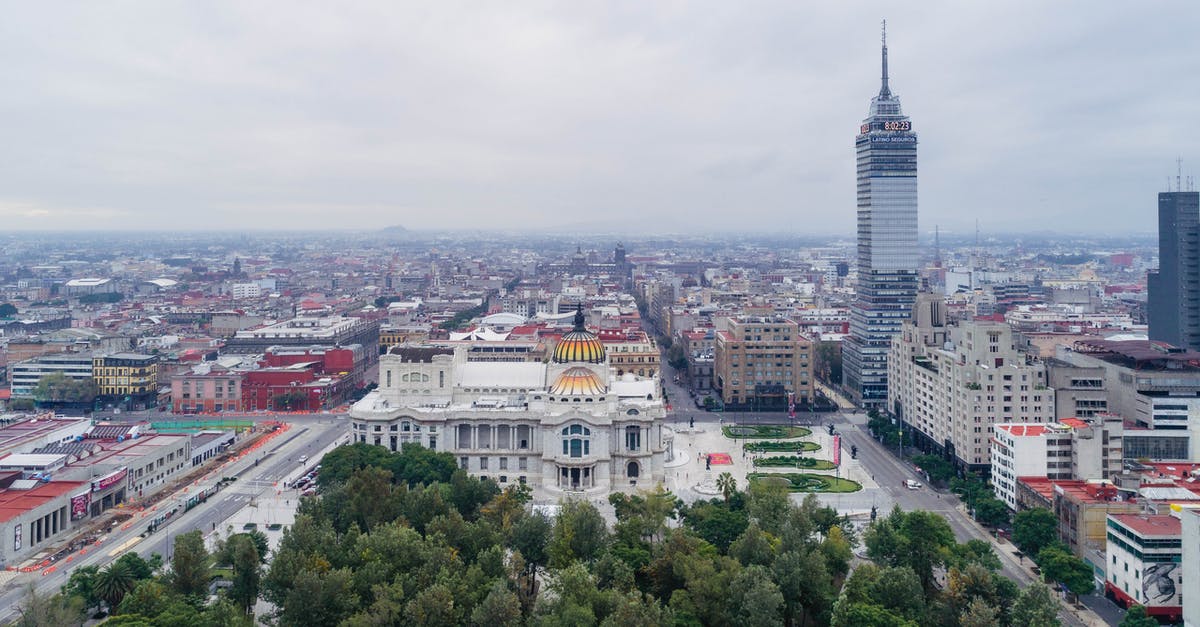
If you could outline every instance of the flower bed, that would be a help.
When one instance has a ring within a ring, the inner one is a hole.
[[[808,428],[782,425],[728,425],[721,428],[726,437],[737,439],[762,439],[771,438],[780,439],[806,437],[812,433]]]
[[[836,467],[831,461],[797,456],[774,456],[756,459],[754,459],[754,466],[770,467],[804,468],[818,470],[831,470]]]
[[[836,493],[849,493],[861,490],[862,486],[854,481],[826,475],[802,473],[749,473],[748,478],[751,483],[765,481],[786,482],[789,492]]]
[[[769,441],[765,442],[759,442],[747,443],[743,445],[745,450],[752,453],[769,452],[810,452],[820,450],[821,446],[813,442],[805,441]]]

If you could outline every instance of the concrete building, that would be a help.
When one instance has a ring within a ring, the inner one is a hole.
[[[918,289],[919,253],[918,249],[917,138],[909,118],[902,113],[900,99],[889,89],[886,39],[882,47],[882,77],[880,93],[871,101],[868,117],[863,121],[855,143],[857,158],[857,284],[850,316],[850,334],[843,341],[843,384],[855,403],[865,408],[883,408],[888,400],[889,372],[887,361],[892,338],[900,332],[902,323],[910,317]]]
[[[257,283],[235,283],[230,286],[230,294],[233,299],[238,300],[257,298],[261,297],[263,292],[262,287]]]
[[[661,356],[657,343],[642,330],[613,330],[599,332],[598,337],[604,345],[611,364],[617,371],[617,377],[629,372],[641,377],[655,377],[659,375],[661,367],[660,362]]]
[[[1122,472],[1121,436],[1123,431],[1121,419],[1113,415],[1091,420],[1067,419],[1046,424],[1012,423],[994,425],[994,436],[991,443],[991,482],[997,498],[1015,510],[1019,509],[1017,478],[1031,476],[1044,477],[1050,480],[1091,480],[1112,479]]]
[[[941,296],[923,293],[918,299],[913,319],[904,323],[900,334],[893,338],[889,362],[888,407],[904,429],[913,435],[918,447],[945,456],[963,469],[988,474],[992,464],[989,450],[995,423],[1049,423],[1054,421],[1054,392],[1047,387],[1044,364],[1027,358],[1016,349],[1011,328],[1005,323],[986,321],[964,321],[953,327],[946,324]]]
[[[630,372],[617,376],[602,342],[584,327],[583,311],[577,311],[574,330],[562,337],[549,363],[468,362],[465,349],[399,346],[380,359],[380,387],[351,407],[353,441],[379,445],[394,450],[409,442],[452,453],[469,473],[493,478],[502,485],[521,481],[558,493],[582,491],[599,494],[622,488],[651,486],[663,480],[665,459],[672,446],[672,432],[663,425],[664,410],[658,377],[640,377]]]
[[[1123,441],[1125,459],[1200,461],[1200,353],[1145,340],[1112,340],[1092,339],[1077,342],[1071,347],[1059,346],[1053,368],[1058,368],[1057,362],[1063,362],[1073,367],[1086,369],[1086,387],[1094,391],[1096,383],[1101,381],[1108,413],[1121,416],[1127,423]]]
[[[131,353],[116,353],[93,356],[92,372],[101,398],[129,409],[141,409],[156,406],[158,393],[158,357],[154,355]]]
[[[787,410],[791,394],[796,405],[807,405],[813,400],[813,342],[800,333],[798,325],[794,321],[782,317],[739,316],[727,319],[727,328],[717,332],[714,344],[714,371],[713,384],[725,405],[734,408]]]
[[[1107,515],[1106,571],[1105,594],[1126,608],[1136,604],[1144,606],[1148,614],[1168,623],[1178,623],[1183,617],[1183,562],[1182,526],[1179,512],[1168,515],[1113,514]]]
[[[299,317],[279,323],[258,328],[239,331],[227,341],[224,352],[238,354],[252,354],[266,352],[271,346],[334,346],[359,344],[366,348],[369,354],[373,353],[372,364],[377,360],[380,321],[360,318],[337,316]]]
[[[75,518],[71,510],[72,496],[81,491],[86,494],[91,485],[84,481],[56,481],[44,482],[37,480],[21,479],[19,473],[6,473],[8,477],[0,481],[0,485],[5,486],[0,491],[0,568],[18,567],[30,557],[47,548],[53,543],[64,539],[74,527]]]
[[[1182,558],[1180,563],[1182,570],[1181,592],[1183,607],[1183,620],[1185,627],[1200,627],[1200,508],[1181,508],[1179,512],[1181,523]]]
[[[213,366],[209,362],[195,367],[192,371],[171,377],[172,410],[176,414],[206,413],[242,410],[242,373]]]
[[[35,387],[42,378],[52,374],[61,373],[69,379],[80,381],[90,381],[93,376],[93,358],[91,353],[60,353],[45,355],[17,363],[10,363],[11,390],[13,398],[31,398]]]
[[[200,465],[224,451],[235,442],[236,436],[233,430],[227,431],[202,431],[192,435],[190,446],[191,466],[195,467]]]
[[[1072,481],[1053,481],[1053,510],[1059,522],[1059,538],[1076,556],[1104,569],[1102,564],[1095,563],[1104,559],[1108,516],[1114,514],[1141,514],[1144,506],[1135,500],[1121,496],[1115,485],[1105,482]]]
[[[1148,273],[1147,282],[1148,297],[1147,306],[1150,339],[1200,352],[1200,191],[1169,191],[1158,194],[1159,268]]]

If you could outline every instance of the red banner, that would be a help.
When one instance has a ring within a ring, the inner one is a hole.
[[[78,520],[87,516],[90,503],[90,492],[85,492],[78,495],[71,497],[70,501],[71,505],[71,520]]]
[[[110,487],[124,479],[127,474],[127,468],[123,468],[92,482],[92,491],[101,491]]]
[[[795,403],[794,392],[788,392],[788,410],[790,419],[795,419]]]
[[[841,451],[840,442],[840,435],[833,435],[833,462],[835,466],[840,466]]]

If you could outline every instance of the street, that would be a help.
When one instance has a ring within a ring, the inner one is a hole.
[[[214,530],[223,530],[223,523],[252,501],[274,493],[276,484],[318,463],[317,455],[325,448],[347,434],[347,423],[333,414],[307,416],[287,421],[293,425],[290,431],[269,442],[266,446],[230,463],[220,472],[190,489],[192,493],[215,484],[223,477],[237,477],[237,481],[218,492],[207,501],[184,513],[173,516],[157,532],[142,538],[151,517],[135,516],[129,529],[117,529],[100,543],[91,547],[86,555],[77,555],[69,562],[60,562],[52,572],[22,574],[10,581],[0,596],[0,622],[6,623],[17,618],[18,605],[26,594],[25,585],[32,582],[40,593],[49,594],[56,593],[69,577],[71,570],[80,566],[95,565],[102,567],[127,550],[131,550],[144,557],[158,553],[168,560],[173,539],[177,534],[198,529],[208,537]],[[158,503],[158,511],[167,511],[187,498],[188,494],[178,493]],[[305,455],[311,458],[302,466],[298,460]]]

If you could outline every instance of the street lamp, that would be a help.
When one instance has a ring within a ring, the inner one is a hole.
[[[898,431],[899,439],[899,455],[901,460],[903,460],[903,431],[902,429]]]

